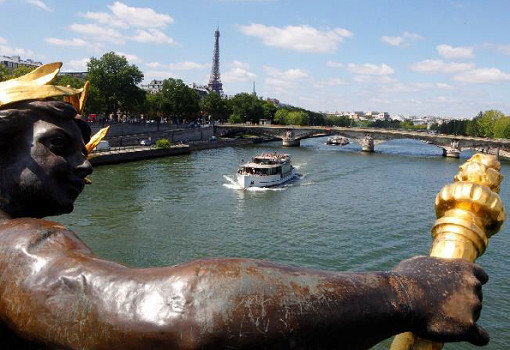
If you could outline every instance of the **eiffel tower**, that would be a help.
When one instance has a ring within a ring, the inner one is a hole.
[[[220,33],[218,27],[215,32],[215,42],[214,49],[212,66],[211,73],[209,81],[208,86],[209,91],[217,92],[220,96],[223,96],[223,92],[222,85],[220,78],[219,61],[219,41]]]

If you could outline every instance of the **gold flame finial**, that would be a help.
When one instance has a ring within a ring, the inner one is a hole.
[[[484,253],[490,237],[499,231],[505,220],[505,212],[503,204],[498,194],[503,177],[499,172],[500,164],[496,156],[478,153],[474,155],[465,163],[459,167],[459,172],[454,178],[455,182],[444,186],[436,196],[435,207],[437,219],[432,229],[433,241],[430,252],[430,256],[445,258],[461,258],[473,262]],[[442,344],[433,342],[419,338],[411,333],[404,333],[396,336],[389,350],[442,350]]]
[[[81,114],[83,110],[89,85],[87,81],[82,89],[77,89],[70,87],[58,86],[50,84],[59,72],[62,65],[61,61],[43,65],[31,72],[20,77],[2,82],[0,82],[0,108],[6,105],[16,102],[30,100],[36,100],[62,96],[64,97],[64,101],[69,103]]]

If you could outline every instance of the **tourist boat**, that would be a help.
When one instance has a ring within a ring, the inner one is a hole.
[[[268,187],[280,185],[294,178],[297,174],[296,170],[291,164],[291,157],[287,154],[280,154],[276,153],[265,153],[253,157],[251,161],[246,163],[241,164],[237,174],[237,181],[241,188],[258,187]]]
[[[349,144],[349,139],[345,137],[341,136],[332,136],[334,137],[329,137],[326,142],[326,144],[331,145],[345,145]]]

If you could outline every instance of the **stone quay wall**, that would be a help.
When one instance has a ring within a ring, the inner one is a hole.
[[[106,138],[109,142],[111,147],[132,146],[139,145],[141,140],[150,138],[154,141],[164,138],[169,140],[173,144],[185,143],[203,141],[208,141],[214,134],[214,127],[187,128],[182,126],[167,124],[159,124],[159,129],[157,124],[150,124],[144,123],[140,124],[122,123],[105,124],[98,122],[94,123],[89,123],[93,134],[109,124],[110,129]]]

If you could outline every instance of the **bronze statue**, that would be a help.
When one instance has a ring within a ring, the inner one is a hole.
[[[0,345],[4,349],[365,349],[397,333],[411,331],[421,337],[437,341],[467,341],[477,345],[487,345],[489,337],[485,330],[476,324],[481,308],[481,287],[489,278],[479,266],[460,260],[443,260],[438,258],[418,257],[403,261],[390,272],[352,273],[331,272],[288,267],[264,261],[244,259],[203,259],[171,267],[135,269],[96,257],[75,234],[58,223],[44,220],[45,216],[71,212],[75,200],[83,189],[85,177],[92,172],[85,147],[91,133],[70,104],[28,94],[28,98],[19,97],[0,104]],[[73,97],[80,92],[61,93]]]

